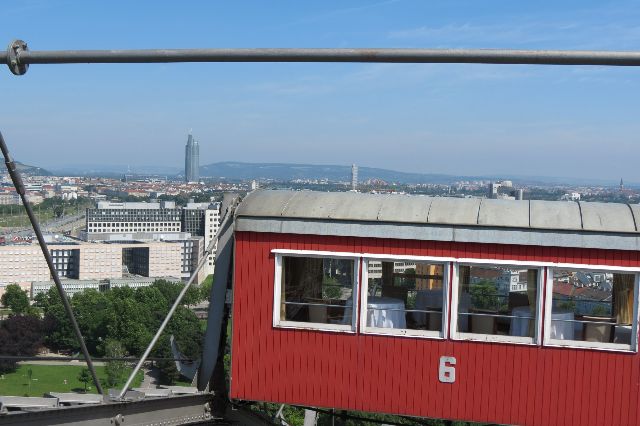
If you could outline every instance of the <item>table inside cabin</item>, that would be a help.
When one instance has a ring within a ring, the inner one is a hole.
[[[416,293],[415,310],[432,311],[442,311],[444,305],[443,300],[443,289],[432,289],[430,290],[418,290]],[[471,296],[467,293],[461,293],[459,299],[459,313],[468,313],[471,306]],[[412,312],[412,317],[416,324],[426,326],[428,322],[428,312]],[[458,318],[458,323],[459,331],[466,332],[468,331],[468,315],[460,315]]]
[[[405,305],[403,301],[399,299],[384,297],[369,296],[367,306],[367,327],[386,328],[395,328],[402,329],[406,328]],[[352,320],[352,299],[348,299],[346,303],[347,307],[343,319],[343,324],[350,324]]]
[[[522,336],[524,337],[529,336],[529,330],[531,326],[531,323],[535,324],[535,312],[532,312],[530,306],[520,306],[513,309],[511,313],[512,317],[511,319],[510,330],[509,334],[512,336]]]
[[[438,311],[442,312],[443,302],[443,289],[433,289],[431,290],[418,290],[416,293],[415,310],[428,311]],[[428,312],[412,312],[412,317],[416,324],[421,325],[427,325],[428,317]]]
[[[567,340],[574,340],[575,332],[574,313],[571,311],[556,310],[552,314],[550,332],[550,336],[552,339]]]

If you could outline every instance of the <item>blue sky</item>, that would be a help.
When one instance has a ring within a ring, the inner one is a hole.
[[[83,65],[33,65],[25,76],[15,78],[5,67],[0,75],[3,96],[1,129],[17,160],[52,168],[82,163],[181,166],[187,132],[191,127],[201,146],[201,164],[229,160],[238,161],[352,164],[418,172],[466,175],[496,175],[563,176],[640,182],[638,163],[640,124],[640,68],[393,64],[179,64]],[[578,49],[632,50],[640,47],[640,1],[424,1],[420,0],[358,1],[83,1],[29,0],[4,4],[0,11],[0,43],[21,37],[35,50],[68,49],[227,47],[384,47]]]

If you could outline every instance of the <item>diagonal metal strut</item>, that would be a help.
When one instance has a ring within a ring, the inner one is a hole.
[[[20,174],[13,161],[1,132],[0,133],[0,149],[4,157],[6,166],[17,193],[19,194],[36,236],[48,267],[65,309],[67,315],[71,322],[74,333],[83,353],[85,361],[92,376],[94,383],[99,394],[103,394],[103,391],[84,340],[72,310],[72,308],[62,286],[60,279],[54,265],[36,217],[26,196],[25,189]]]

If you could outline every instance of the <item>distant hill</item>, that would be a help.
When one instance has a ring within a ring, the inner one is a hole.
[[[16,168],[20,173],[24,175],[39,176],[51,176],[54,174],[47,170],[46,170],[41,167],[32,166],[16,161]],[[2,171],[7,171],[7,165],[6,167],[3,160],[2,165]]]
[[[274,163],[251,163],[227,161],[200,166],[200,177],[222,178],[232,180],[266,179],[280,181],[287,181],[295,179],[328,179],[332,181],[351,181],[351,165],[325,165]],[[618,186],[619,180],[614,179],[582,178],[510,175],[459,175],[411,173],[378,168],[359,166],[359,182],[371,179],[380,179],[390,183],[413,184],[423,183],[448,184],[465,180],[498,180],[509,179],[520,185],[566,185],[571,184],[613,186]],[[179,166],[141,165],[79,164],[56,167],[52,171],[59,176],[97,176],[119,178],[124,174],[143,175],[158,175],[178,178],[183,176],[183,168]],[[43,175],[51,175],[52,173],[41,168],[19,164],[25,169]],[[639,183],[624,180],[627,187],[640,187]]]
[[[182,170],[178,167],[150,165],[137,165],[133,166],[127,165],[95,164],[90,164],[85,164],[59,166],[53,170],[57,176],[94,176],[118,178],[125,174],[142,175],[152,175],[175,176]]]
[[[351,165],[323,165],[272,163],[249,163],[228,161],[201,166],[200,173],[202,177],[225,178],[231,180],[266,179],[281,181],[288,181],[294,179],[328,179],[332,181],[351,181]],[[586,184],[608,186],[616,186],[619,181],[605,179],[538,176],[493,175],[475,176],[436,174],[430,174],[403,172],[379,168],[365,167],[359,167],[358,173],[360,183],[369,179],[381,179],[390,183],[408,183],[417,184],[422,183],[449,184],[457,181],[468,180],[498,180],[509,179],[520,184],[535,185],[539,184],[548,185]],[[624,181],[626,185],[636,187],[640,184]]]
[[[261,179],[269,179],[286,181],[294,179],[320,179],[324,178],[334,181],[351,181],[351,166],[337,165],[318,165],[302,164],[266,163],[219,162],[200,167],[200,176],[205,177],[224,178],[232,180]],[[459,179],[453,176],[440,174],[423,174],[402,172],[378,168],[364,167],[359,167],[358,171],[359,181],[365,181],[369,179],[381,179],[388,182],[409,183],[447,183]]]

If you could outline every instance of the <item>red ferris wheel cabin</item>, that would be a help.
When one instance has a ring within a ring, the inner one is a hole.
[[[256,191],[243,200],[236,214],[233,302],[231,397],[237,399],[504,424],[549,425],[638,425],[640,401],[640,359],[638,355],[638,273],[640,269],[640,205],[571,202],[523,201],[284,191]]]

